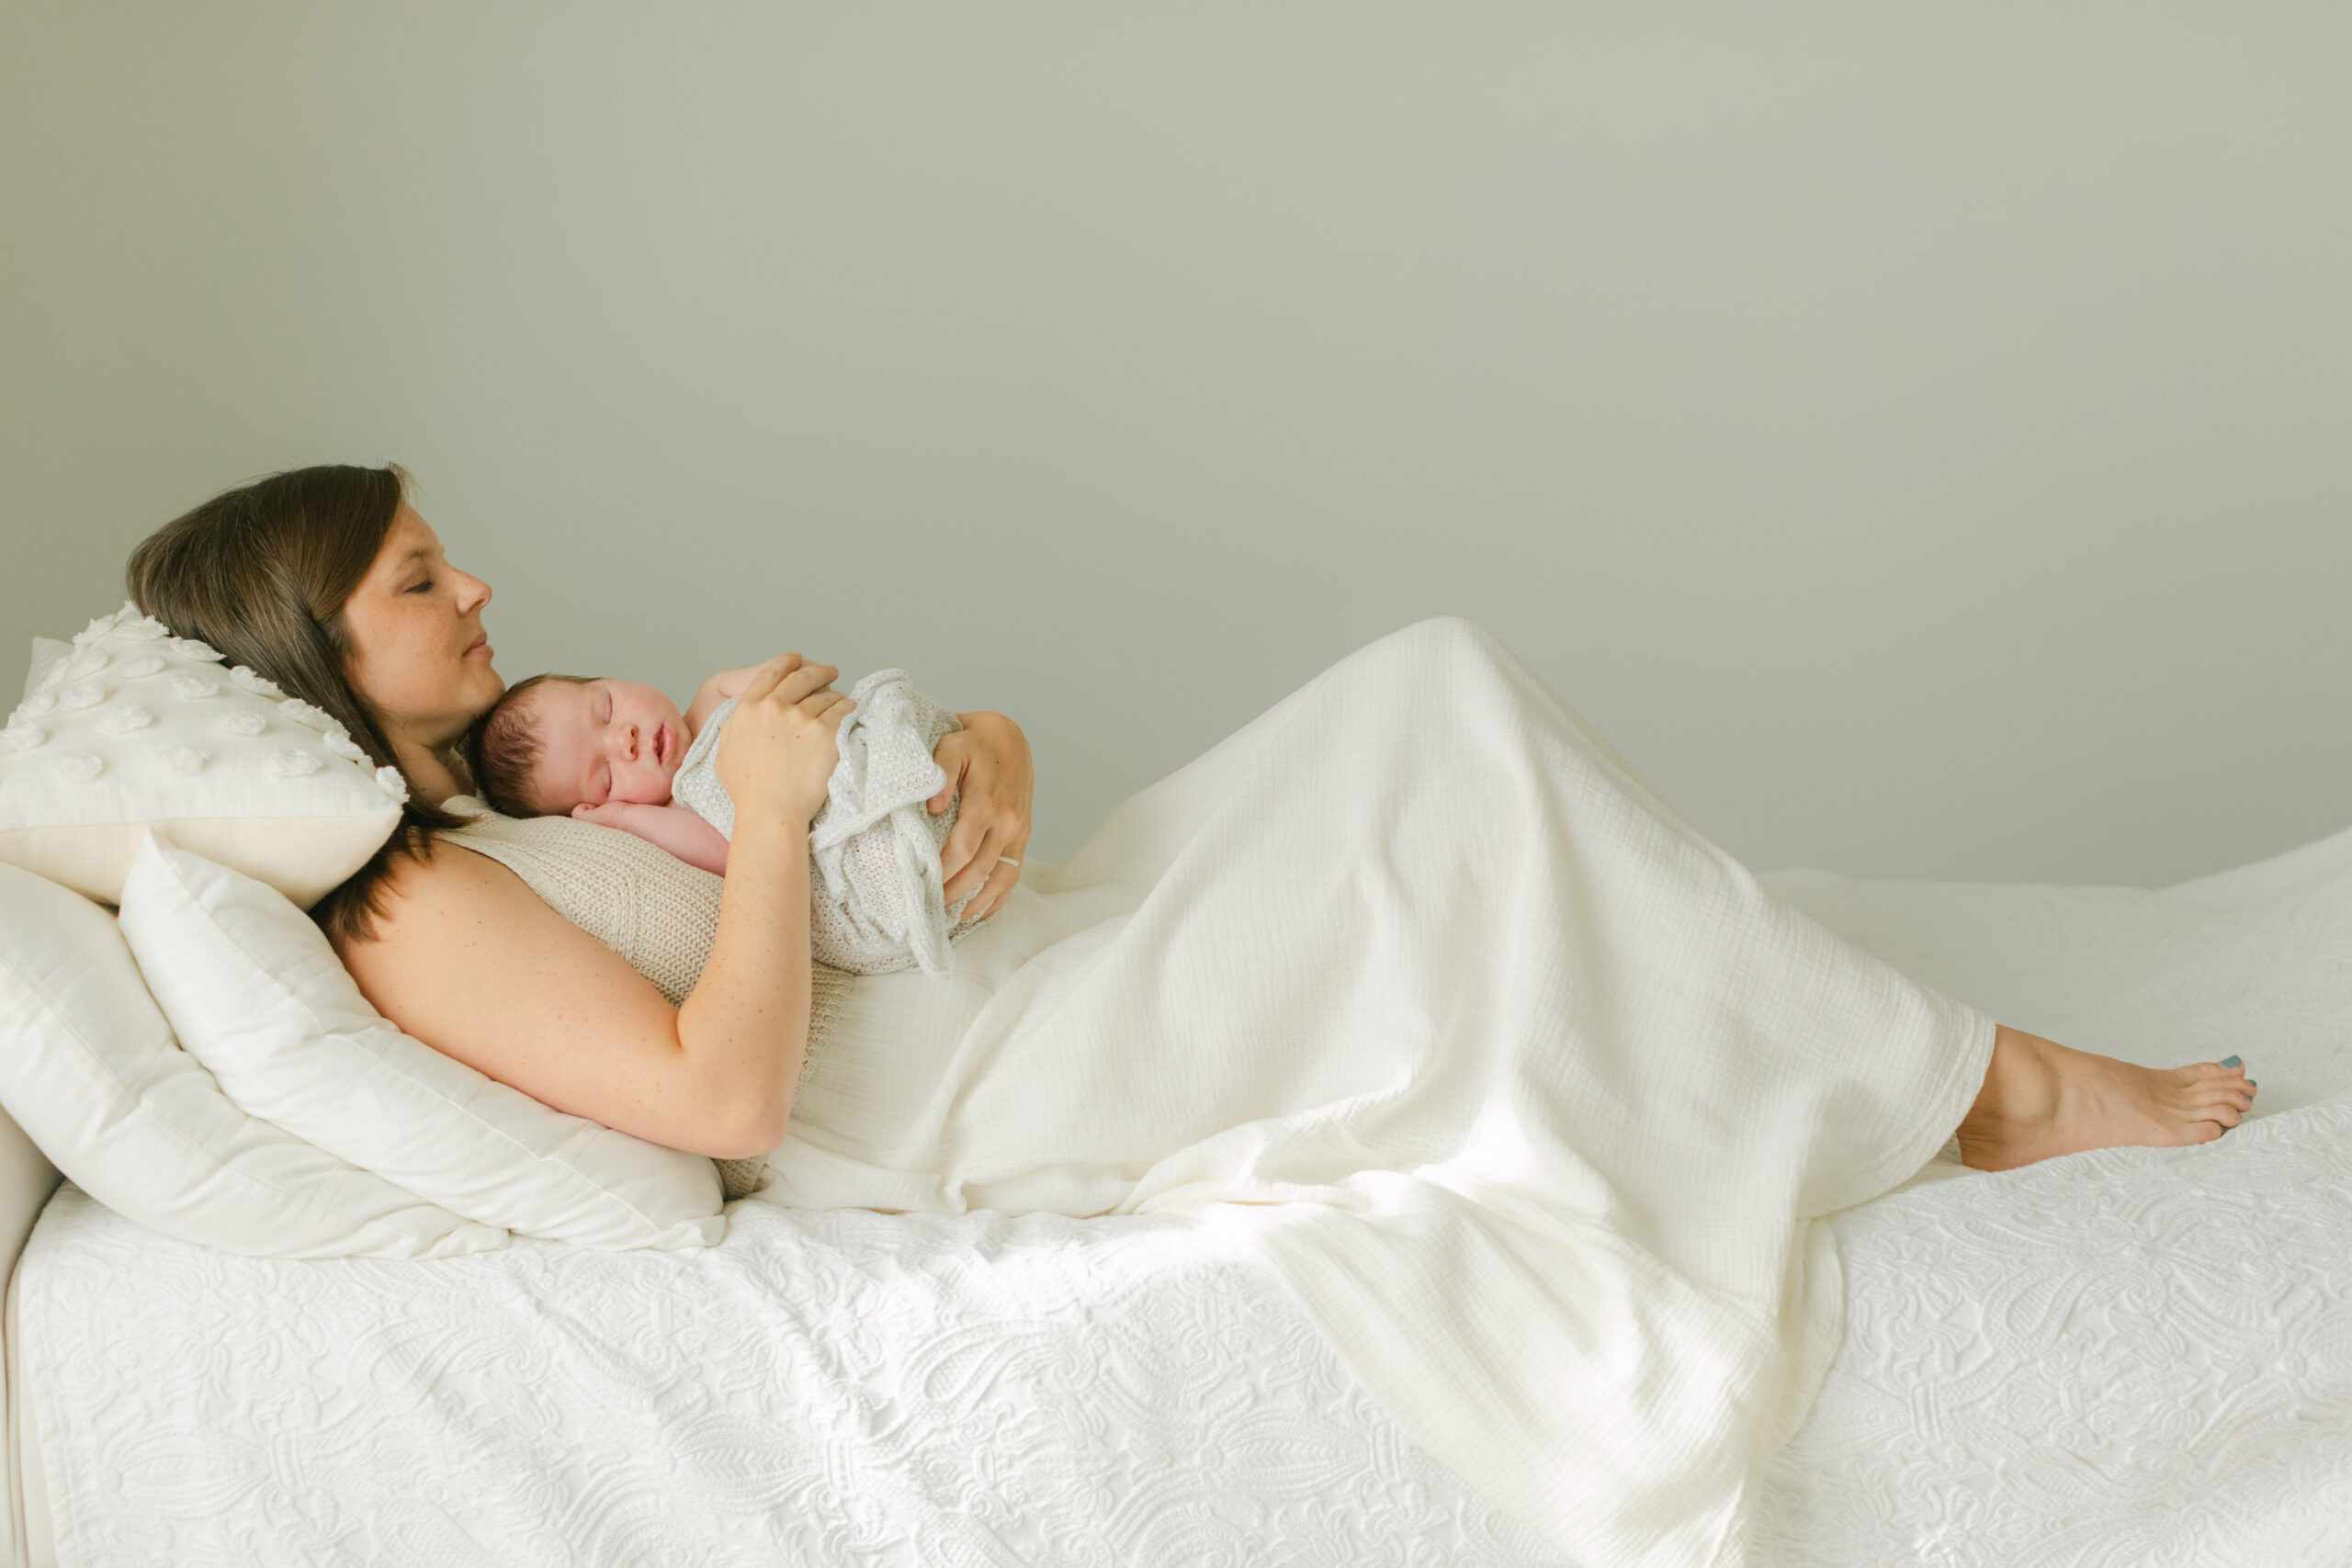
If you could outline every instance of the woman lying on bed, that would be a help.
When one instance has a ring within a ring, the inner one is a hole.
[[[403,829],[314,912],[370,1001],[410,1034],[552,1106],[654,1142],[725,1159],[765,1155],[782,1201],[807,1207],[1193,1213],[1249,1230],[1363,1379],[1417,1438],[1590,1562],[1710,1561],[1740,1533],[1744,1479],[1804,1416],[1843,1311],[1822,1215],[1897,1186],[1954,1134],[1968,1165],[1995,1171],[2098,1146],[2200,1145],[2239,1122],[2256,1092],[2242,1069],[2205,1062],[2157,1071],[2065,1048],[1919,987],[1766,896],[1509,651],[1465,621],[1427,620],[1352,653],[1188,766],[1122,804],[1069,861],[1019,887],[1030,825],[1031,759],[1010,718],[971,712],[934,753],[963,801],[943,855],[946,897],[987,916],[952,984],[914,975],[859,978],[848,1029],[802,1083],[811,1012],[808,816],[823,798],[842,711],[832,668],[788,653],[760,667],[724,736],[717,765],[739,814],[714,937],[682,1006],[495,862],[435,837],[462,820],[437,807],[469,789],[457,742],[503,690],[481,619],[491,588],[453,567],[392,469],[321,468],[277,475],[211,500],[141,543],[127,574],[139,607],[329,712],[413,788]]]
[[[437,807],[470,787],[456,742],[504,690],[481,617],[492,588],[452,566],[427,524],[405,502],[402,471],[325,466],[277,476],[219,496],[144,540],[129,563],[129,592],[150,613],[333,713],[377,761],[398,765],[413,792],[401,832],[313,912],[372,1003],[410,1033],[556,1108],[672,1147],[728,1158],[765,1152],[784,1134],[810,1006],[807,821],[794,815],[822,799],[842,712],[831,669],[786,654],[770,662],[741,701],[721,763],[730,788],[756,789],[728,881],[717,936],[694,993],[678,1008],[609,949],[561,919],[510,871],[473,852],[440,852],[434,836],[461,820]],[[962,796],[961,813],[942,858],[949,903],[976,891],[967,916],[994,911],[1016,882],[1030,831],[1031,769],[1026,738],[1008,717],[968,712],[933,753]]]

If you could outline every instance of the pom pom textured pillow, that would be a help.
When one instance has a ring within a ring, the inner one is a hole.
[[[15,867],[0,863],[0,1101],[66,1178],[112,1209],[164,1235],[252,1257],[436,1258],[505,1247],[508,1234],[439,1208],[242,1111],[224,1097],[207,1069],[177,1046],[109,912],[82,896]]]
[[[150,836],[130,873],[122,897],[120,926],[156,998],[187,1051],[210,1069],[222,1092],[250,1113],[461,1214],[523,1233],[601,1249],[693,1247],[718,1243],[727,1231],[718,1173],[709,1157],[653,1144],[554,1109],[401,1032],[368,1002],[317,926],[271,887]]]
[[[70,656],[74,649],[70,644],[53,639],[37,637],[32,639],[30,659],[23,695],[29,697],[37,690],[42,689],[40,683],[50,665],[57,660]]]
[[[407,787],[395,768],[377,768],[342,726],[312,705],[289,698],[250,669],[224,667],[220,654],[201,643],[180,637],[129,604],[79,633],[64,656],[38,662],[25,699],[0,729],[0,859],[107,903],[119,902],[124,877],[149,826],[166,825],[175,842],[261,879],[305,908],[363,865],[397,827]]]

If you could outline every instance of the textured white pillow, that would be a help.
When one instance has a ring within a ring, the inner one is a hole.
[[[119,922],[150,987],[187,1051],[209,1068],[223,1092],[247,1111],[462,1214],[515,1231],[601,1249],[694,1247],[718,1243],[727,1231],[718,1173],[710,1158],[645,1141],[554,1109],[401,1032],[368,1002],[317,926],[271,887],[150,836],[129,873]]]
[[[373,766],[342,725],[245,668],[224,668],[220,654],[201,643],[179,637],[128,604],[79,633],[64,659],[38,662],[27,696],[0,730],[0,859],[106,902],[119,902],[122,882],[149,825],[168,824],[174,841],[258,877],[305,908],[363,865],[397,827],[407,787],[395,768]]]
[[[13,866],[0,865],[0,1100],[46,1156],[74,1183],[109,1207],[157,1231],[230,1252],[266,1257],[440,1258],[503,1247],[509,1235],[441,1209],[248,1114],[226,1099],[204,1067],[178,1047],[108,911],[80,895]]]
[[[56,660],[69,656],[74,651],[70,643],[37,637],[32,639],[30,657],[23,695],[28,697],[33,694],[49,666]]]

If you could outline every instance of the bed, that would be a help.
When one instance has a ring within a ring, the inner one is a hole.
[[[9,1125],[0,1127],[0,1241],[11,1261],[5,1314],[11,1540],[17,1562],[848,1563],[1546,1563],[1541,1541],[1410,1444],[1351,1379],[1274,1279],[1198,1246],[1174,1217],[810,1213],[740,1200],[723,1246],[695,1252],[594,1252],[519,1237],[509,1250],[434,1262],[255,1260],[167,1240],[91,1201]],[[2255,1117],[2210,1146],[2098,1151],[1994,1176],[1964,1169],[1951,1146],[1896,1190],[1834,1217],[1849,1290],[1846,1337],[1811,1419],[1756,1483],[1760,1562],[1822,1568],[1892,1563],[2342,1563],[2352,1551],[2352,831],[2170,889],[1859,882],[1804,869],[1767,874],[1768,889],[1915,977],[2060,1042],[2154,1066],[2241,1053],[2263,1088]]]

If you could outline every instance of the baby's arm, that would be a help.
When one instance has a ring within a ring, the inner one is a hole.
[[[704,682],[683,715],[690,736],[699,736],[703,725],[710,714],[724,701],[741,695],[752,676],[756,673],[759,666],[720,671]]]
[[[691,810],[679,807],[622,802],[574,807],[572,817],[629,832],[689,863],[723,877],[728,861],[729,841],[716,828]]]

